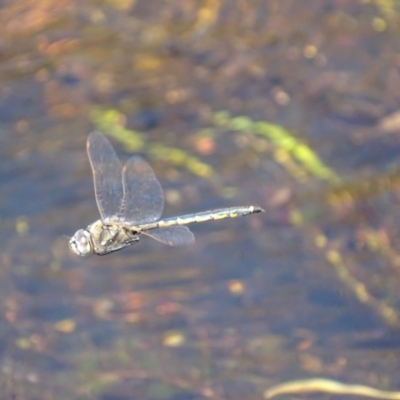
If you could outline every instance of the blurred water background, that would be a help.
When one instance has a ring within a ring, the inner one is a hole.
[[[164,1],[127,0],[79,1],[2,1],[0,11],[0,305],[0,386],[3,399],[90,399],[113,400],[142,399],[261,399],[266,389],[279,382],[317,377],[393,390],[399,387],[400,267],[400,2],[395,0],[346,1],[242,0]],[[195,225],[196,244],[173,249],[146,238],[128,249],[103,257],[78,258],[69,251],[67,237],[98,218],[85,142],[91,130],[100,129],[109,137],[122,161],[137,152],[150,162],[166,193],[165,217],[225,206],[253,204],[265,208],[267,214]]]

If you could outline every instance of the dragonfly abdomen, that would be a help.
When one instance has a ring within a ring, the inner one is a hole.
[[[146,224],[139,226],[142,230],[167,227],[178,225],[184,225],[197,222],[204,222],[212,220],[218,220],[228,218],[233,218],[250,215],[256,213],[264,212],[263,208],[252,206],[245,206],[241,207],[235,207],[218,209],[212,210],[189,214],[177,217],[173,217],[158,221],[154,223]]]

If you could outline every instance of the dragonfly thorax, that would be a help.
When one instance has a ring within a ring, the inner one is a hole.
[[[72,251],[78,255],[83,256],[93,252],[93,246],[91,240],[91,235],[89,231],[85,229],[79,229],[70,240],[69,242],[69,246]]]

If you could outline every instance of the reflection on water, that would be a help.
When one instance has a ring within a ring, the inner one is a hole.
[[[13,2],[2,7],[1,117],[0,276],[1,316],[1,387],[4,398],[139,399],[172,398],[258,399],[274,382],[319,376],[388,389],[398,387],[398,361],[386,350],[398,347],[392,338],[398,327],[399,248],[397,135],[398,81],[396,51],[391,47],[398,30],[396,5],[342,3],[328,8],[317,2],[305,9],[296,2],[251,2],[162,3],[119,1],[97,4],[64,0],[55,4],[44,2]],[[135,152],[149,159],[166,192],[166,216],[240,204],[258,204],[268,211],[262,218],[242,219],[192,227],[198,241],[188,248],[167,248],[147,240],[108,257],[81,259],[69,254],[67,235],[97,219],[88,160],[84,148],[85,138],[94,127],[108,134],[125,160]]]

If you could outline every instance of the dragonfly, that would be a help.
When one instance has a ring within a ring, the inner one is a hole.
[[[80,229],[69,239],[69,247],[76,255],[83,256],[91,254],[104,255],[117,251],[138,242],[141,235],[148,236],[158,241],[171,246],[187,245],[194,242],[194,235],[185,224],[243,216],[264,212],[262,208],[254,206],[248,206],[224,208],[178,216],[164,219],[160,219],[164,206],[163,190],[150,165],[141,156],[131,156],[123,167],[120,162],[113,147],[107,138],[100,131],[94,131],[87,138],[87,151],[91,166],[93,175],[96,202],[101,218],[90,225],[85,229]]]

